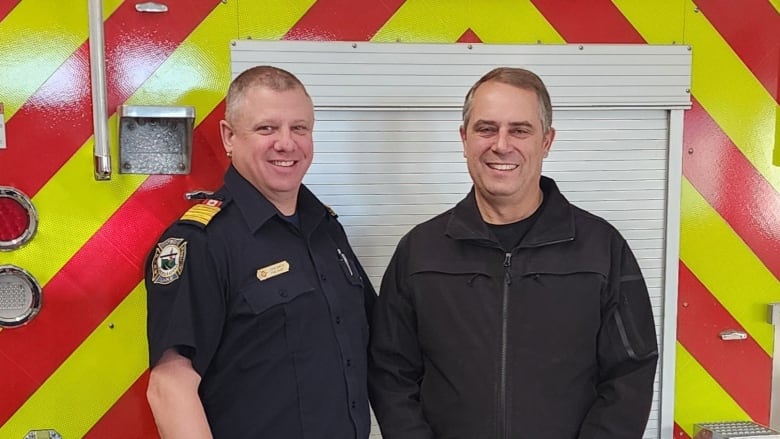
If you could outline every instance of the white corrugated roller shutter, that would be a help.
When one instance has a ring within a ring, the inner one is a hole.
[[[415,225],[455,205],[471,188],[458,133],[462,100],[470,85],[490,68],[500,65],[520,65],[538,72],[548,84],[553,100],[556,137],[542,173],[555,179],[568,200],[610,221],[627,238],[645,275],[654,309],[662,354],[651,416],[644,438],[671,437],[673,385],[677,250],[682,108],[689,105],[690,54],[685,48],[670,46],[545,46],[437,45],[239,41],[233,48],[233,76],[253,65],[274,64],[297,74],[308,87],[316,106],[315,159],[304,182],[337,212],[355,249],[376,288],[400,237]],[[381,437],[375,426],[371,437]]]

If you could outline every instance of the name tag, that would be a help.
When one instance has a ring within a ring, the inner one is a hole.
[[[289,271],[290,267],[289,263],[286,260],[258,269],[256,273],[257,277],[260,281],[263,281],[278,275],[285,273]]]

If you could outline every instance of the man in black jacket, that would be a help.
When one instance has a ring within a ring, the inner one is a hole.
[[[451,210],[417,226],[401,239],[384,277],[374,313],[369,358],[369,393],[384,439],[495,439],[518,438],[543,439],[640,439],[649,416],[658,354],[654,322],[645,282],[630,248],[618,231],[604,220],[570,204],[551,180],[540,173],[554,138],[550,98],[541,78],[527,70],[501,67],[483,76],[466,95],[460,133],[474,189]]]

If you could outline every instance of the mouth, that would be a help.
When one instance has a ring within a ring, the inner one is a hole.
[[[292,160],[273,160],[269,162],[274,166],[287,168],[288,167],[292,167],[296,162]]]
[[[503,171],[511,171],[516,169],[519,165],[515,164],[503,163],[487,163],[488,167],[494,170]]]

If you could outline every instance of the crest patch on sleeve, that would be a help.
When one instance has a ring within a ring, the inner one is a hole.
[[[182,273],[186,257],[186,250],[187,242],[180,238],[168,238],[162,242],[158,243],[156,248],[154,257],[152,261],[152,281],[156,284],[166,285],[171,283],[178,279]]]

